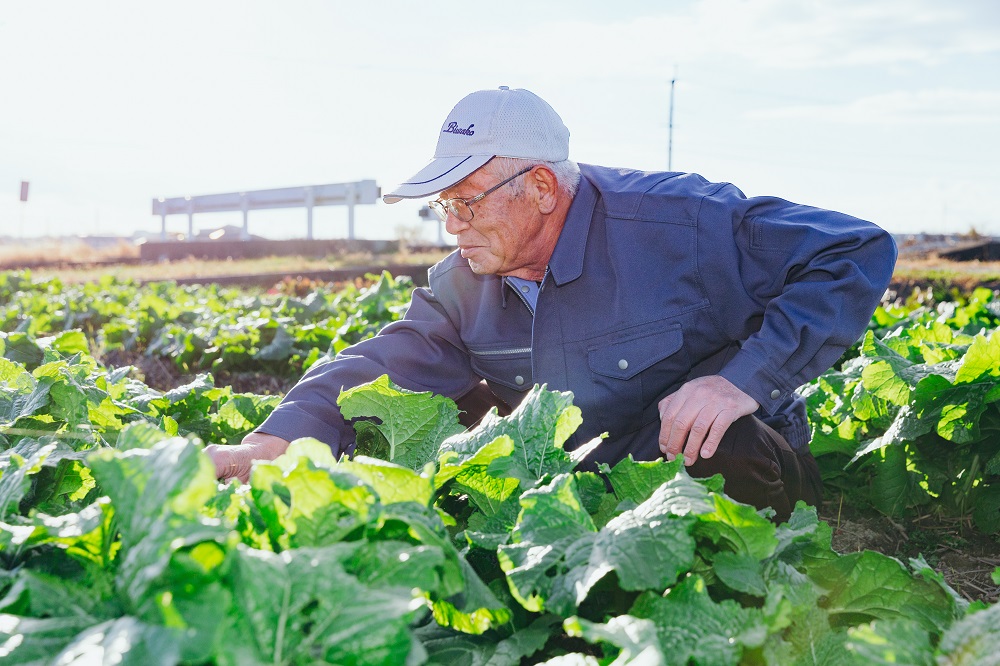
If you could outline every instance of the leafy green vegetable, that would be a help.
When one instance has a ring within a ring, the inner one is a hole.
[[[580,452],[562,449],[582,418],[570,395],[535,387],[511,416],[488,415],[476,428],[463,432],[450,399],[402,390],[385,377],[340,396],[345,416],[356,420],[360,454],[341,460],[315,439],[294,441],[279,459],[255,463],[248,484],[219,485],[201,442],[234,443],[264,419],[279,399],[218,388],[208,370],[256,367],[291,375],[378,329],[378,321],[400,315],[404,283],[385,275],[371,287],[292,298],[242,294],[225,290],[117,283],[75,287],[0,273],[0,321],[9,330],[0,340],[0,603],[0,661],[15,664],[82,662],[99,653],[109,662],[153,664],[321,663],[483,665],[677,663],[757,664],[992,663],[997,605],[969,604],[920,558],[904,563],[869,551],[840,556],[831,547],[831,528],[801,502],[784,525],[724,495],[720,478],[692,480],[679,462],[623,460],[596,473],[575,471]],[[987,526],[1000,526],[1000,426],[995,304],[990,293],[977,292],[969,302],[920,311],[892,305],[875,313],[871,332],[838,367],[803,390],[817,430],[814,440],[825,470],[889,512],[916,506],[943,506]],[[160,393],[132,377],[130,368],[106,369],[87,352],[101,346],[168,354],[177,367],[196,374],[185,384]]]

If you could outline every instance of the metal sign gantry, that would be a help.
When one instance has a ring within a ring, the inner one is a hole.
[[[166,215],[186,214],[188,218],[188,240],[194,237],[193,216],[197,213],[226,212],[242,211],[243,215],[242,239],[249,239],[248,216],[249,210],[255,210],[305,207],[307,212],[307,239],[313,239],[313,208],[317,206],[344,205],[348,206],[348,239],[355,240],[354,219],[354,206],[360,204],[374,204],[380,199],[380,189],[374,180],[363,180],[354,182],[203,195],[152,199],[152,214],[161,216],[161,238],[166,239]]]

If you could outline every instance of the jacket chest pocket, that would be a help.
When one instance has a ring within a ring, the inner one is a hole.
[[[513,407],[520,403],[523,394],[533,386],[531,347],[518,348],[469,349],[471,367],[476,374],[486,380],[496,395]]]
[[[688,358],[684,350],[683,330],[680,323],[650,322],[587,341],[587,362],[591,378],[591,399],[611,436],[633,431],[658,415],[654,401],[668,389],[678,385],[690,370]]]

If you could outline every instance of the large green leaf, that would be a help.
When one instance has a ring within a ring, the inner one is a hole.
[[[865,367],[862,374],[865,388],[876,396],[899,406],[908,404],[910,396],[910,387],[904,379],[897,374],[897,369],[887,361],[876,361]]]
[[[428,664],[443,666],[518,666],[545,646],[554,631],[559,625],[559,619],[550,615],[544,615],[535,620],[529,625],[500,640],[495,637],[469,635],[455,632],[432,625],[428,625],[415,631],[428,653]]]
[[[15,524],[0,523],[0,543],[12,559],[30,549],[51,544],[66,551],[68,555],[84,563],[92,563],[100,567],[108,566],[112,550],[113,530],[111,526],[112,512],[108,498],[103,497],[81,511],[57,516],[35,513],[29,518],[22,518]]]
[[[398,502],[415,502],[429,507],[434,497],[434,483],[429,473],[419,473],[409,468],[379,459],[357,456],[353,459],[345,459],[336,464],[336,469],[352,474],[362,480],[374,490],[383,504],[390,504]]]
[[[285,326],[278,324],[275,329],[274,335],[270,343],[260,349],[254,356],[257,360],[266,361],[280,361],[288,358],[294,352],[295,337],[287,330]]]
[[[376,665],[406,662],[413,645],[408,626],[421,612],[423,600],[397,588],[369,587],[345,571],[342,561],[354,551],[352,544],[337,544],[321,548],[302,548],[278,554],[241,548],[237,551],[233,572],[235,606],[224,641],[227,649],[217,657],[220,664],[242,665],[248,663],[293,664],[337,664]]]
[[[164,611],[162,601],[156,597],[159,592],[175,583],[170,569],[176,553],[206,543],[210,553],[224,550],[229,532],[225,527],[202,516],[199,511],[217,493],[214,466],[197,445],[182,438],[170,438],[149,449],[131,449],[126,451],[104,450],[90,455],[88,461],[100,486],[112,500],[123,547],[119,559],[118,584],[120,591],[140,619],[150,621],[159,618]],[[210,568],[218,567],[222,561],[215,556]]]
[[[31,488],[31,477],[40,471],[47,457],[58,448],[55,442],[43,443],[33,440],[23,440],[18,446],[1,454],[0,461],[0,521],[11,514],[18,513],[19,504]]]
[[[772,555],[778,544],[775,525],[769,520],[761,516],[754,507],[736,502],[725,496],[713,492],[711,497],[715,511],[699,513],[696,534],[707,536],[714,542],[725,541],[735,552],[745,554],[758,559],[763,559]]]
[[[563,444],[582,422],[579,408],[572,406],[572,393],[548,391],[544,386],[536,385],[509,416],[500,418],[495,412],[488,413],[474,430],[451,437],[442,444],[440,451],[442,458],[454,452],[462,456],[478,451],[497,438],[506,435],[513,441],[514,449],[511,455],[495,459],[488,471],[496,477],[519,479],[524,489],[533,487],[542,478],[572,471],[576,463],[563,449]]]
[[[934,371],[925,364],[916,364],[890,347],[885,341],[877,340],[870,330],[866,335],[862,348],[864,355],[871,362],[861,371],[865,388],[874,395],[899,406],[907,404],[909,400],[909,391],[924,377]]]
[[[973,342],[962,359],[961,363],[955,378],[955,384],[967,383],[991,378],[995,382],[1000,375],[1000,336],[994,333],[989,336],[979,335],[974,338]]]
[[[712,560],[713,572],[725,585],[734,590],[763,598],[767,593],[767,586],[764,580],[762,562],[748,553],[735,553],[727,551],[721,551]]]
[[[94,619],[88,616],[64,617],[39,619],[8,614],[0,614],[0,658],[5,666],[14,666],[27,665],[36,666],[55,663],[55,658],[81,631],[85,631],[94,623]]]
[[[505,624],[510,620],[511,615],[509,610],[486,585],[468,562],[455,548],[439,513],[426,506],[412,502],[402,502],[386,506],[382,515],[382,529],[374,539],[395,534],[399,527],[405,527],[407,537],[428,545],[437,546],[444,554],[448,565],[442,569],[441,586],[431,600],[435,620],[439,623],[469,633],[482,633],[488,629]]]
[[[501,435],[492,440],[484,442],[480,439],[475,440],[482,443],[481,447],[473,449],[465,447],[460,451],[451,448],[452,442],[447,443],[442,447],[439,459],[439,468],[435,478],[435,485],[440,487],[460,474],[464,474],[467,478],[486,474],[487,470],[496,459],[511,455],[515,449],[513,440],[508,435]]]
[[[647,619],[655,625],[661,652],[666,659],[665,664],[685,665],[689,663],[738,664],[744,649],[758,647],[763,644],[766,634],[760,612],[752,608],[744,608],[729,599],[716,604],[709,596],[703,578],[692,574],[675,586],[665,595],[648,592],[639,597],[629,614],[640,619]]]
[[[873,473],[870,489],[870,497],[875,508],[889,516],[900,517],[909,508],[926,502],[930,499],[920,483],[920,476],[907,468],[907,452],[904,446],[887,446],[875,454],[880,460]]]
[[[175,629],[147,624],[133,617],[123,617],[98,624],[79,633],[55,658],[52,663],[70,666],[83,666],[96,663],[129,666],[173,666],[181,661],[182,632]]]
[[[78,461],[87,453],[75,451],[60,440],[46,436],[39,439],[23,438],[14,447],[0,453],[0,519],[17,512],[19,504],[30,492],[34,510],[66,509],[68,503],[83,499],[93,485],[88,472],[84,471]]]
[[[36,413],[48,404],[51,381],[39,381],[35,378],[20,365],[5,358],[0,358],[0,423],[0,427],[13,425],[18,418]]]
[[[265,396],[250,394],[239,394],[233,396],[224,402],[219,408],[213,419],[228,436],[229,441],[237,440],[261,424],[280,402],[280,396]]]
[[[337,401],[343,415],[347,419],[375,417],[381,421],[375,427],[389,444],[388,460],[420,471],[427,463],[436,461],[438,447],[446,438],[464,430],[458,421],[459,412],[453,400],[427,392],[419,393],[400,388],[393,383],[386,374],[373,381],[342,392]],[[357,454],[377,456],[377,452],[367,450],[363,441],[359,440]]]
[[[846,647],[856,658],[860,664],[876,666],[892,666],[898,664],[906,664],[912,666],[935,666],[934,653],[928,632],[918,623],[906,620],[881,620],[849,629]]]
[[[676,476],[683,465],[683,460],[680,456],[671,462],[667,462],[663,459],[652,461],[635,461],[631,454],[626,458],[620,461],[612,468],[605,464],[600,465],[601,470],[607,477],[618,500],[629,500],[637,504],[644,502],[664,483],[671,480]]]
[[[946,630],[938,646],[938,663],[953,666],[1000,666],[1000,653],[996,650],[1000,640],[1000,604],[995,604],[987,608],[970,614],[957,622]]]
[[[82,331],[78,330],[67,330],[46,338],[40,338],[37,342],[42,349],[51,349],[58,352],[63,355],[70,356],[77,354],[89,354],[89,346],[86,335]]]
[[[608,643],[620,649],[618,656],[609,666],[626,666],[630,664],[639,664],[651,666],[657,666],[668,663],[668,659],[663,653],[656,626],[652,620],[640,619],[626,614],[612,618],[602,625],[579,617],[568,618],[562,625],[569,636],[580,637],[591,643]]]
[[[3,354],[5,358],[31,369],[39,365],[43,360],[44,354],[40,346],[27,334],[22,332],[8,333],[0,331],[0,340],[3,344]]]
[[[122,611],[115,599],[111,572],[94,568],[83,570],[76,576],[64,571],[58,573],[22,568],[15,575],[14,581],[0,602],[0,612],[30,616],[55,618],[64,617],[90,618],[94,623],[121,615]]]
[[[663,590],[677,580],[678,575],[693,565],[695,543],[690,531],[695,519],[689,516],[675,514],[669,482],[648,500],[633,510],[623,512],[598,531],[581,503],[572,475],[559,475],[552,483],[527,492],[521,497],[522,513],[513,535],[513,543],[499,547],[498,556],[514,596],[529,610],[547,610],[565,617],[574,614],[595,584],[612,571],[616,572],[619,586],[625,590]]]
[[[874,551],[865,551],[845,555],[811,571],[809,576],[826,591],[826,608],[833,615],[841,615],[850,618],[856,616],[872,619],[909,619],[917,622],[926,630],[939,634],[951,624],[956,614],[955,600],[939,584],[915,575],[906,569],[898,560]]]
[[[285,455],[270,463],[258,462],[253,469],[251,479],[251,493],[255,504],[264,520],[272,548],[276,550],[308,546],[319,546],[336,543],[352,532],[363,529],[379,510],[378,499],[370,487],[355,475],[318,466],[306,455],[301,455],[310,445],[317,452],[325,450],[327,456],[331,456],[329,447],[318,442],[300,440],[293,443]]]

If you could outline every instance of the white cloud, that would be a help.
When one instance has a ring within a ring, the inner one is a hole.
[[[832,66],[911,63],[930,64],[958,55],[1000,51],[1000,22],[984,20],[983,14],[997,13],[989,4],[973,2],[945,7],[925,0],[850,0],[833,3],[816,0],[758,0],[742,3],[725,0],[707,0],[699,5],[697,32],[712,35],[712,25],[728,25],[730,30],[715,33],[724,39],[715,40],[711,46],[726,56],[738,55],[766,66],[798,69]],[[725,23],[718,19],[726,15]]]
[[[970,2],[946,6],[927,0],[844,0],[835,3],[812,0],[703,0],[680,10],[673,4],[655,13],[613,21],[579,16],[524,26],[512,34],[461,33],[441,46],[449,55],[448,62],[459,62],[483,72],[520,68],[545,56],[557,58],[568,77],[644,76],[668,76],[671,65],[708,59],[737,66],[747,65],[796,70],[820,67],[914,64],[921,65],[938,64],[960,56],[1000,52],[1000,12],[992,2]]]

